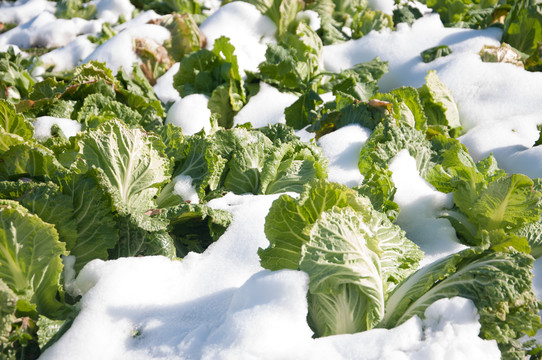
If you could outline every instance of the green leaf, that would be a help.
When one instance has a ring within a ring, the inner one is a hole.
[[[132,0],[133,3],[139,7],[145,10],[154,10],[160,14],[169,14],[174,12],[182,14],[184,13],[195,14],[201,14],[202,10],[204,9],[203,5],[196,1],[190,0],[154,0],[150,1],[136,0]]]
[[[231,223],[233,219],[232,215],[226,211],[215,209],[202,205],[184,203],[172,208],[168,209],[165,215],[169,220],[168,230],[175,242],[176,252],[177,256],[182,258],[190,252],[203,253],[208,246],[217,240],[226,230]]]
[[[310,240],[305,228],[315,223],[322,212],[331,209],[334,205],[340,208],[350,206],[355,210],[362,210],[371,206],[368,199],[361,197],[354,191],[344,186],[338,184],[320,180],[315,180],[305,186],[299,198],[295,199],[287,195],[283,195],[274,201],[266,218],[265,227],[265,232],[270,244],[268,248],[258,250],[262,267],[272,270],[287,269],[298,269],[303,245]]]
[[[505,252],[516,251],[525,253],[530,255],[531,249],[527,238],[523,236],[519,236],[516,234],[508,234],[502,229],[488,231],[484,230],[481,233],[482,243],[490,244],[491,249],[497,252]]]
[[[63,81],[59,81],[55,78],[47,78],[35,84],[29,97],[31,100],[38,101],[42,101],[46,99],[50,99],[55,98],[59,95],[66,91],[67,86]]]
[[[61,183],[62,194],[69,199],[72,210],[71,215],[76,226],[77,234],[77,238],[74,244],[69,247],[70,255],[76,256],[75,269],[78,273],[84,265],[94,259],[108,260],[108,250],[115,246],[119,238],[118,231],[115,227],[116,221],[112,210],[111,201],[107,195],[103,192],[96,179],[93,170],[88,173],[81,175],[73,175]]]
[[[477,163],[472,160],[465,147],[457,142],[444,146],[436,160],[440,163],[433,167],[427,176],[427,180],[440,191],[447,192],[454,192],[454,201],[460,213],[455,210],[442,215],[450,220],[458,232],[469,246],[481,243],[480,233],[482,230],[489,231],[502,229],[507,233],[517,230],[525,224],[539,220],[542,212],[540,205],[542,194],[534,189],[535,185],[527,176],[520,174],[508,175],[498,168],[496,161],[492,155]],[[473,226],[479,230],[474,231]]]
[[[62,166],[51,151],[47,148],[39,144],[28,141],[27,142],[11,146],[9,150],[0,155],[0,178],[8,180],[15,180],[24,177],[42,180],[51,180],[61,178],[67,173],[67,169]]]
[[[461,202],[462,200],[466,204],[474,202],[477,197],[477,192],[483,185],[484,178],[477,167],[465,146],[456,141],[453,145],[442,151],[435,166],[429,172],[425,178],[440,191],[446,193],[457,191],[454,195]]]
[[[62,267],[62,262],[60,256],[65,254],[65,245],[58,240],[58,234],[53,225],[43,222],[38,216],[31,214],[21,206],[14,202],[3,200],[0,206],[0,277],[18,296],[30,300],[36,304],[39,312],[49,317],[54,318],[60,316],[64,306],[56,298]]]
[[[424,108],[418,92],[415,88],[409,87],[402,87],[392,90],[390,94],[393,98],[393,100],[384,98],[382,100],[392,101],[394,105],[393,110],[394,116],[397,120],[410,125],[414,127],[418,130],[425,130],[427,127],[427,117],[424,111]],[[379,95],[374,95],[377,100]]]
[[[169,158],[173,158],[175,162],[176,161],[180,160],[185,140],[181,127],[168,123],[158,129],[157,133],[160,137],[165,146],[164,152]]]
[[[288,32],[278,44],[270,43],[267,48],[265,56],[266,60],[259,65],[260,72],[258,75],[263,81],[276,86],[283,90],[299,92],[307,92],[309,89],[316,90],[312,85],[318,81],[316,75],[320,72],[320,68],[322,61],[322,41],[314,31],[306,23],[302,22],[297,25],[295,35]]]
[[[327,162],[320,149],[316,146],[305,143],[296,138],[284,143],[276,144],[265,160],[264,166],[261,172],[259,193],[269,194],[287,192],[293,192],[302,193],[304,185],[310,182],[314,179],[327,179]]]
[[[164,44],[170,55],[176,62],[180,62],[186,54],[197,51],[203,47],[206,40],[202,33],[200,31],[193,17],[188,13],[179,14],[177,13],[172,13],[162,17],[160,24],[168,29],[171,34],[171,38],[164,43]]]
[[[207,192],[217,190],[228,159],[224,158],[217,149],[218,142],[213,141],[213,138],[207,138],[201,134],[196,134],[188,138],[183,151],[183,155],[174,173],[175,176],[182,175],[191,177],[193,185],[196,189],[200,199],[204,197]],[[230,154],[230,149],[228,149],[226,154]]]
[[[117,218],[117,227],[119,235],[119,240],[116,246],[109,251],[109,258],[112,259],[123,257],[145,256],[152,255],[162,255],[173,259],[175,256],[175,249],[173,240],[165,231],[167,224],[165,221],[152,218],[147,215],[122,215]],[[148,217],[144,220],[142,217]]]
[[[424,177],[428,170],[432,152],[430,143],[426,139],[424,133],[407,125],[398,125],[391,121],[385,121],[377,126],[365,144],[360,153],[360,159],[358,164],[361,174],[369,174],[372,168],[377,165],[383,169],[387,169],[389,163],[394,156],[404,149],[408,150],[411,156],[415,158],[418,171]]]
[[[294,90],[301,87],[300,82],[307,80],[308,76],[304,74],[298,73],[297,65],[298,60],[292,50],[282,44],[268,43],[265,55],[266,61],[259,64],[259,76],[261,76],[262,80],[273,85],[276,85],[288,90]]]
[[[487,27],[492,19],[493,10],[499,5],[499,0],[485,0],[481,1],[477,0],[427,0],[423,2],[429,7],[436,11],[440,16],[444,26],[466,27],[478,29]]]
[[[514,2],[509,14],[506,18],[503,32],[502,41],[510,45],[520,51],[532,55],[538,53],[538,43],[542,41],[542,3],[537,0],[519,0]]]
[[[222,81],[220,70],[221,61],[217,55],[211,51],[206,49],[203,49],[189,54],[184,57],[180,64],[179,70],[174,77],[174,86],[182,97],[196,93],[202,93],[210,96],[212,92]]]
[[[426,77],[426,84],[419,89],[420,98],[423,104],[429,125],[443,125],[453,129],[461,126],[458,108],[454,100],[451,92],[440,80],[434,70],[431,70]]]
[[[22,99],[25,99],[32,90],[32,86],[36,83],[36,79],[29,73],[29,68],[34,67],[35,57],[30,57],[31,61],[23,60],[23,53],[16,54],[11,46],[7,51],[0,53],[0,99],[5,99],[16,102]]]
[[[58,186],[50,182],[38,184],[29,191],[17,199],[21,205],[28,209],[32,213],[38,215],[43,221],[54,225],[59,234],[59,240],[65,243],[67,250],[71,250],[77,241],[78,235],[76,224],[73,216],[74,208],[69,196],[62,194]]]
[[[281,0],[278,8],[280,16],[279,20],[277,24],[278,28],[278,37],[279,39],[287,33],[292,30],[292,28],[296,22],[296,17],[297,13],[301,10],[301,4],[296,0]]]
[[[106,22],[102,24],[102,27],[100,33],[99,32],[96,36],[88,35],[87,38],[88,40],[97,45],[101,45],[110,39],[117,34],[117,31],[113,28],[111,24]]]
[[[60,0],[57,2],[55,15],[57,18],[68,19],[76,18],[89,19],[93,18],[96,14],[97,9],[95,4],[86,3],[82,0]]]
[[[515,353],[515,357],[522,355],[516,340],[525,335],[533,336],[541,326],[539,313],[540,305],[532,289],[532,257],[521,252],[496,252],[479,248],[469,248],[435,262],[418,270],[396,287],[386,302],[385,316],[380,326],[388,328],[396,327],[415,315],[422,316],[426,308],[439,299],[460,296],[472,300],[477,307],[482,327],[480,333],[481,338],[490,340],[495,339],[505,358]]]
[[[8,150],[13,146],[15,145],[24,143],[25,141],[23,137],[13,134],[9,133],[4,130],[0,128],[0,154]]]
[[[40,315],[36,324],[38,328],[38,341],[40,346],[40,350],[43,352],[50,341],[54,341],[54,338],[58,336],[56,335],[63,330],[62,326],[68,322],[65,320],[52,320]]]
[[[470,222],[467,216],[463,213],[457,208],[442,211],[439,215],[440,219],[441,218],[447,219],[453,227],[456,233],[458,239],[464,244],[471,246],[475,246],[480,244],[480,240],[478,236],[478,227]]]
[[[21,114],[17,113],[14,107],[8,102],[0,98],[0,127],[7,133],[17,135],[26,140],[32,139],[34,132],[34,128],[31,123],[24,118]]]
[[[172,260],[176,260],[177,258],[175,245],[174,240],[171,235],[165,229],[160,231],[150,232],[148,237],[145,243],[145,249],[142,255],[149,256],[158,256],[158,255],[166,257]]]
[[[450,48],[446,45],[439,45],[441,46],[436,46],[425,50],[421,52],[422,61],[425,63],[428,63],[433,61],[438,58],[447,56],[451,54],[452,52]]]
[[[157,137],[138,129],[129,129],[117,119],[100,125],[96,130],[89,132],[82,136],[79,142],[80,152],[77,159],[86,163],[87,167],[96,169],[98,181],[107,193],[111,196],[115,208],[122,214],[128,214],[143,213],[155,207],[153,199],[161,185],[170,180],[170,162],[160,154],[164,146]]]
[[[530,255],[537,259],[542,255],[542,224],[538,221],[525,224],[515,232],[516,235],[521,236],[526,238],[531,249]]]
[[[393,10],[393,23],[396,25],[403,22],[409,25],[413,25],[414,21],[423,16],[419,9],[409,5],[404,5],[404,6],[397,8]]]
[[[392,173],[390,170],[375,166],[369,173],[365,175],[361,186],[354,188],[361,195],[370,199],[372,205],[375,209],[384,213],[392,220],[395,220],[399,211],[399,207],[393,200],[397,189],[392,179]]]
[[[7,345],[10,333],[12,329],[12,324],[16,319],[15,314],[17,298],[15,294],[1,278],[0,281],[0,345],[0,354],[4,354],[3,350],[5,345]]]
[[[375,234],[366,229],[365,219],[360,219],[360,214],[348,208],[323,212],[310,231],[309,240],[303,247],[299,269],[309,274],[309,322],[317,336],[324,336],[349,333],[355,333],[373,328],[380,321],[384,314],[384,288],[378,243]]]
[[[309,232],[309,241],[303,246],[302,257],[299,268],[309,274],[309,320],[317,336],[324,336],[345,333],[354,333],[370,329],[379,323],[384,315],[384,301],[389,290],[411,273],[417,266],[423,254],[416,245],[409,241],[401,230],[390,222],[385,215],[368,208],[358,211],[348,207],[341,209],[336,207],[322,213]]]
[[[346,94],[352,96],[355,100],[366,102],[370,100],[376,92],[378,88],[378,81],[388,70],[388,63],[376,57],[376,58],[369,62],[361,63],[357,64],[351,68],[344,70],[340,73],[333,75],[329,85],[325,86],[331,86],[332,90],[335,95],[342,94]]]
[[[208,107],[214,113],[220,115],[219,124],[227,129],[233,125],[233,115],[242,108],[246,101],[244,82],[241,76],[234,47],[226,37],[222,36],[215,41],[212,51],[204,49],[187,55],[182,59],[178,73],[174,77],[174,86],[183,97],[195,93],[202,93],[210,96]]]
[[[286,108],[284,112],[285,114],[286,124],[296,129],[301,129],[308,125],[312,124],[312,112],[323,102],[319,95],[315,92],[312,89],[300,96],[296,101]]]
[[[108,84],[117,85],[118,83],[116,79],[113,74],[112,70],[107,67],[105,63],[100,62],[96,61],[91,61],[75,68],[72,77],[68,83],[68,88],[75,88],[80,85],[96,83],[96,82],[103,81]]]
[[[372,31],[380,31],[386,28],[392,29],[394,25],[393,21],[392,16],[381,11],[377,10],[373,10],[369,8],[364,8],[359,11],[353,16],[351,28],[352,28],[352,38],[357,39],[362,37]]]
[[[277,123],[273,124],[269,124],[264,127],[257,129],[262,133],[274,143],[285,143],[298,140],[299,138],[295,133],[293,128],[282,123]]]
[[[305,4],[305,10],[312,10],[319,14],[320,20],[320,29],[317,31],[324,45],[329,45],[343,43],[351,38],[342,31],[345,19],[340,17],[335,10],[336,5],[333,0],[317,0],[313,2]]]
[[[469,208],[467,213],[472,221],[475,219],[477,224],[484,229],[491,230],[497,229],[514,230],[518,228],[522,225],[540,219],[542,210],[538,205],[542,197],[541,193],[532,190],[533,184],[532,180],[526,176],[521,174],[515,174],[510,176],[498,179],[488,184],[488,187],[480,195],[476,202]]]
[[[264,163],[268,154],[272,148],[272,142],[264,135],[258,132],[252,132],[246,135],[250,140],[243,146],[236,149],[233,153],[231,159],[228,163],[229,170],[224,181],[224,186],[226,190],[231,191],[237,194],[256,193],[260,190],[260,174],[264,166]]]
[[[220,130],[208,136],[197,134],[189,138],[183,149],[185,154],[174,174],[189,176],[201,200],[216,190],[229,191],[239,194],[251,193],[256,194],[267,194],[291,191],[300,192],[304,184],[316,178],[322,179],[327,177],[327,162],[323,156],[320,149],[315,146],[301,142],[291,129],[283,125],[265,128],[264,132],[240,127],[229,130]],[[178,203],[179,199],[168,200],[174,184],[169,184],[159,198],[160,206],[169,206]],[[268,136],[272,137],[273,141]]]
[[[542,210],[539,205],[542,194],[533,189],[534,182],[526,176],[521,174],[506,176],[504,172],[498,168],[495,159],[491,156],[475,164],[463,145],[455,144],[441,154],[442,161],[431,170],[426,178],[439,190],[445,192],[454,192],[454,201],[457,207],[468,217],[469,221],[481,230],[488,230],[503,229],[508,232],[517,229],[525,224],[539,219]]]
[[[212,114],[219,115],[218,120],[218,125],[224,128],[228,129],[233,126],[233,119],[236,113],[233,109],[231,101],[230,88],[227,84],[223,84],[216,87],[212,93],[210,97],[207,105]]]
[[[542,71],[542,41],[537,44],[537,49],[535,53],[528,57],[525,61],[525,69],[532,72],[538,71]]]
[[[77,114],[77,121],[83,124],[83,130],[92,129],[97,127],[101,124],[111,119],[118,119],[122,121],[127,125],[131,126],[135,126],[140,123],[142,118],[140,114],[129,107],[109,97],[105,96],[99,93],[89,95],[85,98],[83,103]]]

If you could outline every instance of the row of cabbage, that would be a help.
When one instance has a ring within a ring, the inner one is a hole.
[[[308,321],[316,336],[358,332],[378,327],[392,328],[419,314],[438,299],[460,295],[472,300],[480,312],[481,338],[497,340],[504,358],[522,358],[527,353],[537,357],[538,345],[523,336],[532,336],[542,327],[539,316],[540,304],[532,289],[532,262],[542,254],[541,181],[519,174],[506,174],[491,156],[476,163],[456,137],[462,133],[459,112],[451,94],[433,71],[420,88],[404,87],[380,94],[376,85],[388,66],[378,58],[338,73],[326,72],[322,65],[322,46],[361,37],[369,31],[395,27],[399,22],[411,22],[423,15],[413,3],[400,3],[392,16],[370,8],[366,2],[323,0],[305,3],[285,1],[250,1],[277,24],[277,43],[269,44],[259,71],[241,74],[233,45],[223,36],[207,48],[198,26],[206,17],[204,5],[193,1],[133,2],[141,10],[153,9],[164,15],[156,23],[169,29],[173,37],[164,44],[136,43],[141,63],[115,74],[102,63],[90,62],[61,73],[46,72],[37,77],[32,70],[41,65],[35,48],[22,53],[11,50],[0,53],[0,222],[0,334],[2,357],[34,359],[63,333],[77,315],[79,298],[70,295],[63,287],[65,266],[77,273],[91,260],[133,256],[160,255],[179,260],[191,251],[202,252],[224,233],[232,219],[229,213],[207,207],[206,202],[230,192],[260,194],[299,193],[298,199],[284,194],[274,202],[266,219],[265,231],[271,245],[259,253],[264,269],[298,269],[310,275]],[[394,201],[395,188],[388,165],[394,156],[405,149],[415,158],[419,174],[441,192],[454,194],[454,209],[438,215],[449,220],[467,249],[419,269],[423,253],[394,222],[400,209]],[[504,26],[503,47],[483,51],[484,61],[514,61],[532,72],[540,69],[540,32],[527,30],[540,28],[541,5],[531,1],[510,2],[426,1],[447,25],[477,28]],[[327,162],[317,144],[301,141],[294,131],[303,128],[319,137],[350,124],[358,124],[373,131],[360,153],[359,168],[365,180],[354,189],[327,181]],[[182,97],[197,93],[209,96],[212,129],[187,136],[179,127],[163,123],[169,106],[158,99],[151,85],[176,62],[181,62],[173,84]],[[234,118],[263,82],[299,98],[285,110],[286,122],[255,129],[249,124],[232,128]],[[47,138],[36,137],[33,120],[46,117],[72,119],[82,130],[69,137],[56,125]],[[93,18],[96,10],[90,3],[58,0],[56,16]],[[304,9],[318,13],[322,25],[316,32],[298,13]],[[177,183],[185,181],[195,190],[197,201],[187,201],[176,190]],[[108,22],[93,41],[104,42],[116,33]],[[449,49],[437,48],[421,54],[428,61],[447,54]],[[325,102],[320,95],[332,91],[334,100]],[[511,50],[513,56],[499,56]]]

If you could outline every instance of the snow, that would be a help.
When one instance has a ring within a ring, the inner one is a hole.
[[[311,143],[315,141],[315,133],[314,133],[307,131],[307,127],[299,130],[295,131],[296,136],[298,136],[302,142]]]
[[[467,132],[459,140],[467,146],[472,157],[477,161],[482,159],[493,153],[502,168],[511,173],[524,173],[534,177],[542,177],[542,167],[537,165],[533,168],[533,160],[540,151],[535,148],[531,149],[538,136],[536,125],[542,123],[542,73],[532,73],[510,64],[496,63],[482,63],[478,53],[484,45],[499,45],[501,30],[497,28],[489,28],[485,30],[469,30],[443,27],[438,15],[427,15],[414,23],[412,27],[400,23],[396,32],[386,31],[379,33],[373,32],[360,39],[341,44],[324,47],[324,63],[328,70],[335,71],[348,68],[358,63],[372,60],[376,55],[389,63],[389,72],[383,76],[379,83],[382,92],[401,86],[421,86],[428,71],[434,68],[445,85],[450,89],[459,108],[462,126]],[[449,45],[452,51],[451,55],[439,58],[430,63],[423,63],[419,54],[426,49],[442,44]]]
[[[66,290],[74,294],[83,294],[80,313],[70,330],[39,359],[185,359],[189,358],[216,359],[500,359],[495,343],[478,339],[479,325],[476,310],[470,301],[458,298],[441,300],[427,309],[424,320],[413,318],[393,330],[378,329],[356,334],[314,339],[306,321],[307,276],[301,272],[291,271],[270,272],[261,268],[256,250],[268,244],[263,229],[266,214],[275,196],[237,196],[230,194],[209,203],[213,207],[231,211],[235,220],[223,236],[202,254],[191,253],[181,261],[172,261],[162,257],[128,258],[104,262],[96,260],[88,264],[75,279],[68,272]],[[471,30],[444,27],[437,15],[427,15],[410,26],[399,24],[396,31],[372,32],[361,39],[324,47],[324,63],[327,70],[338,71],[377,57],[389,62],[389,72],[379,81],[380,91],[385,92],[400,86],[421,86],[428,71],[434,69],[451,91],[457,103],[465,134],[459,139],[478,161],[493,152],[501,168],[510,173],[524,173],[531,177],[542,177],[542,147],[532,147],[539,135],[536,125],[542,124],[542,73],[529,73],[512,65],[483,63],[478,54],[483,45],[499,45],[501,29]],[[120,33],[99,47],[89,42],[85,35],[99,33],[103,21],[116,21],[120,16],[131,19],[133,7],[128,0],[96,0],[100,17],[96,20],[54,18],[54,3],[40,0],[20,1],[0,4],[0,22],[21,24],[15,28],[0,35],[0,47],[54,46],[59,48],[40,57],[45,65],[54,64],[54,71],[66,70],[91,59],[103,61],[115,71],[122,66],[128,69],[138,60],[132,48],[133,38],[142,36],[161,43],[171,36],[165,28],[146,23],[160,16],[150,11],[115,27]],[[426,253],[425,264],[462,248],[449,222],[436,216],[453,205],[451,195],[439,193],[423,180],[416,171],[414,159],[406,152],[399,152],[390,166],[397,189],[395,200],[401,208],[397,222]],[[243,2],[232,2],[215,11],[216,2],[207,1],[213,14],[200,25],[211,49],[215,39],[222,35],[228,36],[235,47],[241,70],[255,70],[264,57],[266,43],[275,41],[276,26],[253,6]],[[367,129],[352,124],[317,140],[329,162],[329,179],[351,186],[359,185],[363,178],[357,167],[357,155],[370,134]],[[178,63],[157,81],[154,89],[162,102],[174,102],[168,112],[167,121],[181,127],[186,135],[210,129],[208,98],[202,95],[191,95],[182,99],[172,85]],[[235,124],[250,122],[256,127],[284,121],[283,110],[296,99],[262,83],[260,90],[235,117]],[[70,119],[36,118],[36,139],[47,139],[53,124],[57,124],[69,138],[81,130]],[[450,45],[453,54],[426,64],[421,61],[420,52],[435,45]],[[175,192],[194,203],[198,200],[189,178],[176,178]],[[534,286],[538,298],[542,298],[542,261],[536,260]],[[370,0],[372,6],[391,14],[394,0]],[[301,130],[296,132],[306,141],[311,141],[313,135]]]
[[[250,122],[254,128],[264,127],[268,124],[285,123],[285,117],[284,112],[285,108],[289,106],[298,99],[298,96],[288,93],[283,93],[274,87],[265,83],[261,83],[258,93],[249,99],[248,103],[234,116],[234,126]]]
[[[156,83],[153,88],[157,96],[163,103],[174,102],[181,99],[179,93],[173,86],[173,80],[174,76],[178,71],[181,63],[175,63],[167,72],[157,79]]]
[[[127,70],[131,69],[134,63],[142,62],[133,50],[133,41],[137,38],[144,38],[149,39],[161,44],[171,36],[169,31],[165,28],[158,25],[150,24],[135,24],[121,31],[101,45],[82,61],[87,62],[91,60],[95,60],[103,62],[116,73],[121,67]]]
[[[234,46],[240,70],[244,75],[244,70],[256,71],[259,63],[265,60],[266,43],[275,42],[276,25],[268,17],[263,15],[257,10],[255,6],[244,2],[239,1],[229,3],[223,6],[215,12],[200,25],[200,29],[207,39],[207,49],[212,49],[214,44],[215,40],[221,36],[226,36]]]
[[[335,45],[324,46],[324,66],[331,71],[338,71],[349,68],[359,63],[370,61],[378,56],[382,60],[389,62],[389,72],[384,75],[379,82],[380,89],[385,92],[401,86],[410,86],[419,87],[425,83],[424,78],[429,70],[436,69],[440,78],[442,69],[446,69],[446,65],[475,57],[479,58],[478,53],[484,44],[498,45],[502,30],[495,28],[491,28],[484,30],[470,30],[455,28],[445,28],[442,24],[438,15],[428,15],[416,21],[411,27],[403,23],[398,24],[396,32],[386,29],[381,32],[373,32],[359,39]],[[420,56],[420,52],[438,45],[447,45],[452,49],[452,54],[446,57],[441,57],[430,63],[424,63]]]
[[[123,258],[111,261],[94,260],[85,266],[76,279],[77,293],[83,294],[80,312],[72,326],[61,339],[44,352],[40,359],[158,359],[376,359],[438,358],[459,359],[498,359],[500,355],[495,341],[484,341],[477,337],[480,327],[476,310],[470,300],[458,298],[441,300],[428,308],[423,321],[416,317],[392,330],[378,329],[351,335],[342,335],[313,339],[312,332],[306,322],[308,278],[303,272],[288,270],[272,272],[261,268],[256,250],[268,244],[263,230],[265,217],[272,202],[278,195],[230,195],[209,202],[212,207],[230,211],[233,215],[233,222],[221,238],[202,254],[189,253],[182,261],[173,261],[163,257]]]
[[[175,182],[174,189],[173,193],[180,196],[185,201],[189,202],[193,204],[199,204],[199,197],[195,188],[192,184],[193,180],[190,176],[184,175],[178,175],[172,180]]]
[[[51,137],[51,130],[54,125],[58,126],[67,138],[77,135],[78,132],[81,131],[81,124],[74,120],[63,118],[59,118],[48,116],[37,117],[33,123],[34,127],[34,137],[40,141],[44,141]]]
[[[80,18],[66,19],[57,19],[51,12],[43,12],[30,20],[4,33],[0,34],[0,45],[14,44],[21,48],[40,47],[60,47],[66,45],[71,41],[75,39],[77,35],[84,34],[96,34],[101,30],[102,20],[85,20]]]
[[[11,2],[3,1],[0,5],[0,22],[3,23],[21,24],[26,22],[38,15],[44,12],[48,12],[53,13],[56,8],[55,2],[43,0],[22,1]]]
[[[118,25],[114,26],[114,31],[121,31],[129,28],[134,26],[143,25],[148,23],[153,20],[161,18],[161,15],[157,14],[154,10],[148,10],[138,14],[137,16],[133,18]]]
[[[425,258],[421,261],[422,266],[450,254],[460,251],[467,247],[459,243],[454,230],[449,221],[438,217],[445,209],[451,209],[453,205],[453,193],[445,194],[438,191],[419,175],[416,166],[416,160],[405,150],[401,150],[392,160],[389,167],[392,172],[392,179],[397,189],[394,200],[399,205],[400,211],[396,222],[406,233],[407,237],[418,245],[425,252]]]
[[[136,9],[129,0],[94,0],[90,2],[96,6],[97,12],[97,17],[107,22],[114,23],[118,21],[121,16],[126,20],[132,19],[132,12]]]
[[[370,129],[364,128],[357,124],[354,124],[343,127],[320,138],[317,143],[322,149],[325,158],[329,161],[328,178],[331,181],[340,183],[350,187],[360,186],[364,178],[358,168],[359,156],[362,148],[371,133]]]
[[[306,21],[311,28],[315,31],[319,30],[321,26],[321,21],[320,17],[318,13],[312,10],[305,10],[297,13],[296,18],[297,21]]]
[[[191,94],[177,101],[172,105],[167,114],[166,123],[171,123],[180,127],[185,135],[192,135],[204,129],[207,133],[211,128],[211,124],[210,120],[211,112],[207,107],[209,99],[208,96],[201,94]]]
[[[393,14],[393,10],[395,7],[395,1],[393,0],[369,0],[369,5],[372,9],[377,10],[379,10],[387,14],[391,15]]]
[[[88,40],[87,36],[83,35],[76,38],[65,46],[51,51],[41,56],[40,58],[43,63],[42,67],[48,68],[46,67],[52,66],[52,71],[63,71],[72,69],[78,65],[82,59],[88,57],[96,48],[97,45]]]

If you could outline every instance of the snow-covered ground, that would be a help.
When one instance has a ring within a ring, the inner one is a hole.
[[[495,342],[478,339],[479,325],[475,308],[469,301],[458,298],[440,301],[428,308],[424,321],[415,318],[392,330],[377,329],[357,334],[314,339],[306,321],[308,279],[303,273],[295,271],[268,272],[260,267],[257,249],[269,245],[263,230],[265,215],[276,196],[230,195],[208,204],[232,213],[235,219],[224,235],[203,254],[190,254],[181,261],[171,261],[162,257],[128,258],[105,262],[97,260],[87,265],[70,287],[83,295],[80,313],[69,331],[42,355],[42,359],[443,359],[498,359],[500,355]],[[542,73],[528,73],[514,65],[482,62],[478,54],[483,45],[498,45],[502,30],[495,28],[480,31],[445,28],[437,15],[427,15],[410,26],[401,24],[396,31],[373,32],[360,39],[324,48],[324,62],[327,70],[336,71],[378,57],[389,62],[389,71],[378,84],[383,92],[404,85],[421,86],[428,71],[433,69],[452,92],[458,106],[465,133],[460,139],[477,161],[492,153],[505,171],[542,178],[542,147],[532,147],[538,136],[536,125],[542,123]],[[45,63],[58,64],[56,70],[63,70],[92,59],[104,60],[110,68],[129,67],[136,58],[130,47],[134,36],[146,36],[162,43],[169,35],[165,29],[136,19],[123,25],[123,31],[98,48],[80,35],[96,34],[103,22],[122,15],[130,19],[129,1],[97,0],[101,13],[97,20],[69,22],[54,18],[54,5],[45,0],[18,1],[21,7],[0,5],[0,21],[20,23],[17,28],[0,35],[0,50],[12,45],[23,47],[39,45],[58,46],[57,50],[41,57]],[[401,209],[398,220],[410,239],[419,244],[426,253],[426,263],[461,248],[448,221],[431,215],[453,205],[450,197],[436,191],[419,176],[408,153],[400,152],[391,165],[397,187],[396,201]],[[244,70],[253,70],[262,59],[266,41],[273,41],[274,25],[249,4],[232,3],[219,9],[200,28],[209,39],[218,37],[226,29],[238,51],[239,63]],[[371,131],[367,129],[352,125],[317,140],[330,162],[329,179],[352,187],[363,181],[357,165],[360,150]],[[173,71],[157,81],[156,90],[162,100],[176,102],[169,110],[168,121],[180,125],[187,134],[209,127],[205,96],[180,99],[172,87]],[[257,126],[284,121],[283,110],[296,99],[262,85],[259,95],[254,96],[234,120],[240,125],[255,116]],[[450,46],[452,54],[427,64],[422,62],[419,52],[431,47],[445,44]],[[540,259],[535,264],[535,290],[542,299],[542,263]],[[390,12],[393,0],[373,0],[375,6]],[[184,129],[187,111],[193,119],[202,119],[198,126]],[[251,21],[240,23],[235,14],[244,14]],[[157,15],[149,12],[138,15],[148,19]]]

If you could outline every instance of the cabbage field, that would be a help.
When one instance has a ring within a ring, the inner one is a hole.
[[[246,0],[230,1],[208,0],[0,0],[0,359],[220,359],[231,360],[338,359],[540,359],[542,355],[542,179],[542,0]]]

